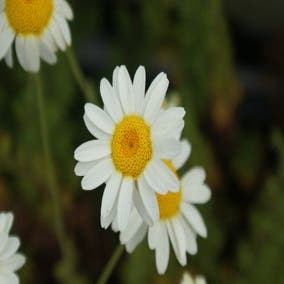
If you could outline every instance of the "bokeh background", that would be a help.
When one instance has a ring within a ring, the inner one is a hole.
[[[184,269],[178,264],[172,251],[169,269],[163,277],[157,275],[154,263],[154,253],[148,249],[145,241],[132,255],[124,254],[113,273],[109,283],[141,284],[148,283],[162,284],[179,283],[184,270],[206,275],[209,283],[227,283],[250,284],[284,283],[283,265],[284,261],[284,117],[283,113],[284,73],[284,2],[280,0],[170,0],[148,1],[128,0],[71,1],[75,17],[71,25],[73,37],[73,47],[94,94],[94,101],[101,104],[98,92],[100,78],[105,77],[111,79],[112,71],[116,65],[125,64],[132,75],[140,64],[146,67],[148,85],[158,72],[165,71],[170,79],[168,96],[186,109],[186,124],[183,136],[189,139],[193,148],[192,154],[183,171],[194,165],[206,167],[207,181],[213,192],[210,203],[200,207],[209,231],[207,240],[198,239],[199,251],[196,256],[189,256],[187,265]],[[34,80],[18,66],[11,71],[1,62],[0,74],[0,210],[13,210],[15,214],[13,233],[19,235],[22,241],[21,251],[28,256],[27,263],[19,273],[23,283],[66,283],[66,255],[62,259],[53,228],[54,222],[46,180],[46,170],[43,158],[38,111],[36,102]],[[44,86],[45,104],[52,143],[52,151],[57,179],[60,187],[66,227],[73,244],[70,249],[70,257],[76,268],[72,277],[74,284],[94,283],[118,242],[118,236],[110,230],[106,231],[100,228],[99,218],[102,189],[86,192],[80,189],[80,179],[73,174],[74,165],[73,152],[77,146],[91,137],[84,126],[82,118],[85,100],[73,77],[65,54],[60,54],[58,64],[54,67],[44,65],[41,73]]]

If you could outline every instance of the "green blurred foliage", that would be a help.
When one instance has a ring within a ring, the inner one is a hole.
[[[251,211],[249,222],[250,226],[249,230],[240,244],[237,261],[237,275],[235,283],[241,284],[248,283],[283,283],[283,275],[282,266],[284,259],[283,250],[284,252],[284,239],[281,232],[284,218],[284,194],[283,190],[284,184],[284,138],[282,134],[275,130],[272,140],[277,152],[278,166],[277,170],[267,179],[255,205]]]

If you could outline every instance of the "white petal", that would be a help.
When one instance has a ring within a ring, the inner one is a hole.
[[[3,251],[9,239],[9,235],[6,233],[2,233],[1,231],[0,236],[0,252]],[[1,252],[0,255],[1,257]]]
[[[0,274],[0,284],[19,284],[19,280],[18,276],[13,273],[9,272],[4,272]]]
[[[120,67],[118,66],[116,66],[113,72],[112,81],[112,85],[115,93],[119,98],[119,86],[118,75]]]
[[[118,200],[118,196],[120,195],[117,195],[117,196],[110,212],[110,214],[105,217],[101,215],[101,224],[102,228],[107,229],[110,225],[111,224],[112,229],[114,232],[118,232],[119,231],[117,227],[117,216]]]
[[[118,223],[118,227],[119,231],[123,231],[126,227],[128,223],[131,209],[132,205],[132,197],[133,193],[134,183],[132,178],[125,177],[122,182],[118,199],[117,219]]]
[[[161,237],[158,243],[157,244],[155,256],[156,262],[156,266],[159,274],[164,274],[167,268],[169,260],[170,251],[170,247],[169,240],[166,228],[164,224],[162,227]]]
[[[4,263],[1,265],[3,265],[5,270],[7,271],[14,272],[21,268],[24,264],[26,260],[24,256],[20,254],[15,254],[10,257],[11,258],[6,259]]]
[[[186,272],[186,273],[183,274],[183,277],[180,283],[181,284],[196,284],[193,278],[190,274]]]
[[[141,179],[145,179],[146,184],[150,187],[152,191],[163,195],[167,193],[169,190],[168,185],[164,183],[164,180],[160,179],[161,178],[157,179],[158,174],[157,173],[157,165],[154,163],[150,162],[148,166],[144,172],[143,176],[141,176]]]
[[[115,222],[116,218],[118,198],[116,198],[114,205],[111,210],[109,215],[105,216],[105,217],[101,215],[100,221],[101,225],[102,228],[107,229],[110,225],[110,224]]]
[[[152,126],[152,134],[154,139],[161,139],[169,137],[178,139],[180,138],[180,134],[184,126],[184,122],[183,118],[185,114],[185,110],[181,107],[172,107],[168,109],[160,111],[159,115],[156,120]]]
[[[207,229],[205,225],[202,217],[196,208],[193,206],[184,202],[182,202],[181,207],[182,212],[186,220],[199,235],[205,238],[206,236],[207,238]]]
[[[44,44],[44,45],[48,47],[50,51],[55,52],[57,51],[57,45],[52,35],[52,33],[50,29],[48,27],[44,32],[42,36],[41,35],[41,40]]]
[[[84,121],[84,122],[89,132],[95,137],[99,139],[105,140],[109,140],[111,135],[101,130],[97,127],[95,125],[88,117],[85,113],[83,117]]]
[[[173,246],[174,250],[175,253],[178,260],[182,266],[186,265],[186,244],[185,235],[182,227],[178,218],[176,218],[171,220],[171,221],[167,223],[167,226],[171,242]]]
[[[56,0],[56,6],[55,4],[56,12],[57,12],[67,19],[70,20],[74,19],[73,18],[73,12],[69,4],[69,3],[64,0]]]
[[[55,19],[52,19],[50,25],[48,29],[50,32],[54,41],[59,48],[63,51],[67,50],[66,49],[66,44],[63,36],[60,30],[60,28],[58,24]]]
[[[141,217],[149,226],[153,225],[153,221],[151,217],[145,208],[144,204],[139,193],[139,188],[135,188],[133,194],[133,199],[135,207],[139,213]]]
[[[144,108],[143,115],[146,121],[151,125],[153,124],[153,123],[156,119],[158,115],[165,97],[166,92],[169,84],[166,74],[162,74],[162,75],[155,85],[151,88],[152,84],[146,94],[145,103]]]
[[[153,159],[148,165],[144,173],[145,178],[148,184],[154,191],[158,193],[163,194],[167,193],[169,191],[173,192],[177,192],[178,191],[180,186],[177,178],[175,175],[165,163],[158,159]],[[157,177],[159,177],[158,181]]]
[[[145,70],[144,66],[139,66],[135,74],[133,82],[133,89],[134,95],[136,99],[136,113],[141,114],[143,110],[143,105],[145,92],[146,76]]]
[[[11,229],[14,219],[14,215],[12,213],[8,212],[9,213],[1,213],[0,216],[0,233],[8,234]]]
[[[13,66],[13,60],[12,49],[12,45],[8,50],[5,56],[5,61],[8,66],[8,67],[12,68]]]
[[[89,162],[103,158],[109,155],[111,152],[110,146],[108,142],[101,140],[93,140],[84,143],[77,148],[74,153],[74,158],[79,161],[84,162]]]
[[[65,19],[56,13],[54,17],[56,22],[57,22],[57,26],[58,26],[61,33],[62,38],[64,39],[67,46],[70,46],[71,44],[71,33],[68,25]]]
[[[0,59],[1,59],[5,56],[13,41],[15,37],[15,33],[8,27],[7,23],[4,23],[5,25],[4,29],[3,27],[0,33],[0,43],[1,41],[0,48]],[[4,21],[4,18],[2,18],[2,21]]]
[[[126,244],[130,239],[134,237],[134,236],[140,228],[144,223],[142,219],[139,214],[135,208],[133,208],[130,215],[129,220],[129,221],[125,230],[121,232],[120,236],[120,240],[122,244]]]
[[[14,254],[18,249],[20,245],[20,242],[18,238],[14,237],[9,237],[8,241],[7,241],[5,246],[0,252],[0,261],[8,258]]]
[[[75,174],[78,176],[84,176],[93,166],[99,162],[100,161],[94,161],[90,162],[78,162],[75,167],[74,170]]]
[[[1,32],[10,26],[9,25],[7,18],[6,13],[1,13],[0,11],[0,32]]]
[[[204,169],[201,167],[194,167],[186,173],[183,177],[182,179],[182,183],[187,184],[187,185],[191,183],[194,184],[202,184],[204,181],[206,177],[206,175]]]
[[[31,72],[35,73],[39,71],[40,67],[40,62],[39,43],[39,39],[33,36],[30,36],[26,38],[25,44],[26,60],[26,64],[27,64],[25,69],[30,72]]]
[[[198,168],[196,167],[187,172],[182,178],[181,182],[182,184],[182,188],[183,192],[184,200],[191,203],[197,203],[197,204],[201,203],[206,203],[211,197],[211,192],[209,188],[206,184],[203,183],[205,178],[205,173],[203,169],[202,168]]]
[[[5,4],[4,0],[0,0],[0,14],[2,12],[5,6]]]
[[[40,67],[39,43],[38,39],[32,36],[30,36],[26,37],[18,35],[16,39],[16,51],[18,59],[25,71],[32,72],[38,72]]]
[[[107,158],[102,160],[90,169],[87,173],[82,180],[81,184],[83,189],[86,190],[91,190],[96,188],[102,184],[113,174],[115,170],[114,169],[113,164],[110,158]]]
[[[181,150],[181,144],[179,141],[179,140],[172,138],[165,138],[167,139],[162,139],[154,141],[154,149],[155,155],[161,159],[164,159],[171,160],[179,154]]]
[[[115,233],[119,232],[117,218],[117,214],[116,217],[115,215],[111,224],[111,228]],[[118,201],[117,203],[118,197],[115,202],[115,205],[117,209],[117,205]]]
[[[202,275],[197,275],[195,279],[195,284],[206,284],[207,283],[205,277],[201,276]]]
[[[191,227],[185,220],[183,216],[181,216],[180,221],[183,227],[185,233],[186,239],[186,248],[189,254],[194,255],[196,254],[198,250],[196,238],[196,234]]]
[[[19,62],[21,66],[25,69],[27,58],[26,60],[25,45],[25,37],[24,37],[20,35],[16,37],[15,46],[17,57]]]
[[[148,228],[146,224],[145,223],[141,225],[139,229],[132,238],[128,241],[126,245],[126,249],[128,253],[132,253],[137,246],[144,238],[147,232],[147,228]]]
[[[116,199],[118,195],[120,189],[122,178],[121,174],[117,172],[114,172],[113,174],[106,183],[106,186],[103,195],[101,209],[101,215],[105,217],[105,216],[109,215],[114,205]]]
[[[211,191],[209,187],[205,184],[199,185],[190,184],[192,185],[188,185],[186,188],[186,193],[184,193],[184,200],[191,203],[196,204],[201,204],[205,203],[209,201],[211,197]],[[185,192],[184,189],[185,187],[183,187],[183,192]]]
[[[129,74],[125,66],[121,66],[118,71],[118,84],[119,96],[122,107],[125,113],[126,114],[133,113],[135,109],[135,103],[133,93],[133,88]]]
[[[158,84],[162,77],[163,78],[166,74],[163,72],[162,72],[158,74],[154,79],[150,85],[146,93],[145,98],[144,104],[147,104],[148,100],[149,100],[150,96],[155,88],[156,88]]]
[[[189,157],[191,152],[191,144],[185,139],[181,141],[181,149],[178,155],[172,159],[172,162],[175,167],[177,170],[181,168],[185,163]]]
[[[149,227],[148,234],[148,244],[150,249],[154,249],[157,248],[159,241],[160,243],[161,236],[164,232],[164,225],[159,222],[156,222],[153,226]]]
[[[50,49],[45,43],[41,41],[40,44],[39,49],[40,47],[40,56],[43,60],[49,64],[53,65],[54,64],[57,62],[57,58],[55,52]]]
[[[87,116],[94,125],[102,131],[108,133],[108,134],[112,134],[114,129],[114,124],[110,117],[107,115],[105,111],[93,104],[89,103],[85,104],[85,112]]]
[[[113,120],[115,122],[116,122],[120,121],[123,116],[123,113],[121,107],[120,102],[113,89],[109,82],[104,78],[101,80],[100,87],[100,91],[102,99],[104,103],[105,108],[108,113]]]
[[[138,180],[138,190],[142,201],[144,205],[144,207],[151,219],[155,223],[159,218],[159,209],[157,199],[154,191],[150,189],[142,176]]]

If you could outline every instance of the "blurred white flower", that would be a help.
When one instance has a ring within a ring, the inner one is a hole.
[[[73,19],[73,13],[68,3],[64,0],[0,0],[0,60],[4,57],[8,66],[13,67],[13,43],[15,40],[15,47],[17,56],[20,63],[26,72],[38,72],[40,68],[40,59],[50,64],[56,63],[57,59],[55,54],[58,49],[65,50],[67,46],[71,46],[71,35],[67,20]]]
[[[159,216],[158,204],[155,193],[166,194],[169,189],[174,192],[179,191],[179,183],[177,178],[171,170],[163,163],[160,159],[173,159],[180,151],[179,137],[184,125],[183,119],[185,112],[183,108],[176,107],[165,110],[161,108],[168,86],[169,82],[165,73],[160,73],[154,80],[145,94],[146,75],[144,67],[137,68],[133,83],[125,66],[115,68],[113,75],[113,86],[105,78],[101,80],[100,89],[102,99],[104,103],[104,110],[90,103],[85,105],[84,121],[89,131],[98,140],[92,140],[83,144],[75,150],[75,158],[78,162],[75,168],[75,173],[79,176],[84,176],[81,184],[83,189],[90,190],[96,188],[102,184],[106,183],[101,206],[101,226],[107,228],[116,215],[119,230],[124,230],[128,222],[133,202],[146,223],[152,224],[158,220]]]
[[[180,184],[180,188],[178,192],[170,192],[164,195],[157,194],[159,210],[159,221],[152,226],[148,227],[143,221],[135,209],[132,210],[129,223],[124,231],[120,235],[120,239],[121,243],[126,245],[126,250],[131,253],[137,245],[141,242],[148,230],[148,242],[150,249],[155,250],[156,266],[159,274],[163,274],[166,270],[168,265],[170,253],[170,242],[172,245],[176,256],[179,262],[183,267],[187,262],[186,252],[192,255],[197,253],[197,249],[196,236],[197,234],[203,237],[207,237],[207,230],[202,217],[196,208],[193,204],[202,204],[207,202],[211,196],[211,191],[205,183],[205,173],[202,167],[194,167],[185,174],[181,179]],[[164,161],[176,176],[176,170],[183,166],[190,154],[190,145],[185,139],[182,143],[182,152],[171,161]],[[113,229],[117,230],[115,220],[113,224]]]
[[[10,231],[13,221],[13,213],[0,213],[0,283],[11,284],[15,284],[19,283],[19,279],[15,272],[23,266],[25,262],[25,257],[17,252],[20,245],[20,241],[18,237],[9,236]]]
[[[183,277],[180,283],[181,284],[206,284],[206,280],[205,277],[201,276],[202,275],[197,275],[195,278],[192,276],[187,272],[186,271],[183,275]]]

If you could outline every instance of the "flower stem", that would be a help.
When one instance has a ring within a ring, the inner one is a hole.
[[[124,249],[123,245],[118,245],[116,249],[111,257],[108,262],[105,268],[101,274],[99,279],[97,282],[97,284],[103,284],[107,283],[108,280],[112,273],[114,268],[121,256],[124,250]]]
[[[69,48],[66,52],[67,57],[68,61],[72,74],[85,98],[85,100],[90,102],[94,102],[95,99],[94,94],[92,90],[90,84],[89,86],[88,82],[84,76],[79,64],[79,63],[72,48]]]
[[[38,74],[34,76],[35,83],[40,125],[44,156],[46,166],[47,184],[50,193],[53,210],[54,229],[62,255],[62,259],[60,263],[58,263],[56,273],[58,280],[62,283],[68,284],[79,283],[88,283],[86,277],[76,271],[77,259],[76,251],[72,241],[67,234],[64,224],[64,217],[61,205],[61,198],[58,184],[56,178],[55,170],[52,158],[50,144],[50,139],[48,133],[47,121],[46,117],[44,100],[42,83],[40,75]]]
[[[50,192],[52,203],[54,218],[53,216],[54,222],[55,231],[61,250],[64,250],[64,242],[66,234],[65,231],[63,219],[63,215],[60,202],[60,196],[57,183],[55,176],[54,170],[53,163],[51,156],[50,144],[49,139],[47,126],[46,115],[44,105],[44,101],[42,84],[40,75],[38,73],[35,77],[36,88],[37,102],[38,105],[41,135],[43,146],[44,157],[46,165],[47,180],[48,188]]]

